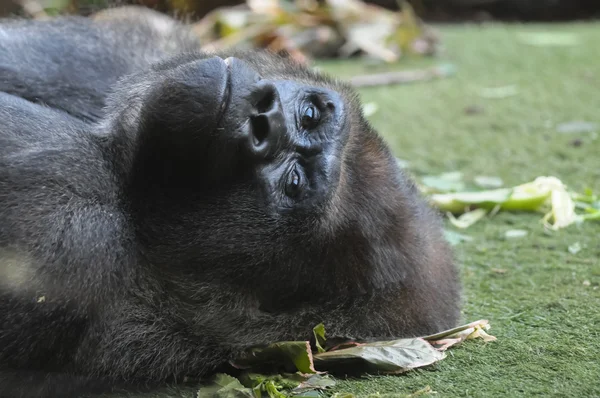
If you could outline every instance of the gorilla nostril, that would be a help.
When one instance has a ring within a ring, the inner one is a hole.
[[[251,129],[252,127],[251,136],[252,144],[256,147],[260,147],[268,137],[270,128],[269,123],[268,116],[265,114],[259,114],[251,118]]]
[[[254,86],[249,100],[252,107],[249,118],[248,148],[254,156],[263,159],[268,159],[275,153],[278,147],[279,143],[286,131],[286,125],[281,103],[276,87],[271,83],[264,80]]]
[[[256,105],[256,109],[259,114],[263,114],[268,112],[274,105],[275,101],[275,94],[274,90],[268,87],[263,91],[262,96]]]

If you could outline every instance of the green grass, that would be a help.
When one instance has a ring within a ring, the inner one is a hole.
[[[589,186],[600,192],[600,141],[594,133],[562,134],[556,132],[556,124],[576,120],[583,120],[600,124],[600,25],[596,24],[555,25],[461,26],[440,28],[446,52],[440,61],[451,62],[457,67],[457,76],[448,79],[410,85],[362,89],[363,101],[376,103],[380,110],[370,118],[374,125],[387,139],[398,157],[408,160],[416,173],[433,173],[458,170],[469,176],[485,174],[501,176],[507,184],[520,184],[541,175],[555,175],[577,191]],[[480,341],[468,342],[449,351],[448,357],[432,368],[392,377],[375,377],[342,381],[335,391],[352,392],[360,396],[377,393],[408,394],[429,386],[442,397],[467,396],[567,396],[588,397],[600,395],[600,223],[590,223],[553,233],[545,233],[538,214],[505,214],[478,223],[465,232],[475,239],[456,248],[464,283],[464,320],[489,319],[498,341],[486,344]],[[519,31],[551,31],[575,32],[579,39],[578,45],[563,47],[533,47],[517,40]],[[329,62],[321,64],[323,69],[342,77],[374,70],[364,63]],[[516,85],[519,93],[502,99],[484,99],[479,95],[481,88]],[[529,230],[527,238],[503,240],[504,231],[516,228]],[[567,246],[578,241],[584,248],[576,254],[570,254]],[[483,113],[469,115],[463,110],[472,106],[482,107]],[[418,67],[429,61],[409,61],[409,67]],[[571,145],[576,138],[581,141],[579,146]]]

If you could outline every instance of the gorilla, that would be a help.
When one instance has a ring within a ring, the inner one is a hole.
[[[460,318],[460,284],[452,253],[444,239],[439,217],[426,203],[411,180],[399,168],[389,147],[363,117],[358,96],[347,84],[298,65],[288,58],[258,51],[219,53],[204,53],[189,26],[153,12],[136,9],[106,11],[92,18],[62,17],[44,21],[6,20],[0,23],[0,397],[69,397],[126,386],[154,386],[212,374],[248,348],[285,340],[309,339],[313,326],[323,321],[330,335],[365,340],[414,336],[432,333],[455,326]]]

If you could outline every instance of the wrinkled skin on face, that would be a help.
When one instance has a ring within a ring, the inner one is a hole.
[[[123,383],[158,383],[208,375],[247,348],[276,341],[310,338],[312,327],[323,321],[330,336],[364,339],[407,337],[432,333],[455,326],[459,317],[459,284],[452,255],[443,238],[438,219],[400,169],[386,144],[363,117],[357,95],[349,86],[270,54],[259,52],[203,54],[178,27],[147,28],[152,19],[135,21],[76,20],[0,26],[0,118],[6,121],[0,129],[0,219],[0,241],[4,275],[12,275],[0,287],[0,392],[65,396],[98,380],[101,388]],[[27,54],[5,37],[16,37],[29,43]],[[44,294],[43,306],[35,304],[40,291]],[[30,390],[23,389],[23,380],[29,380]]]

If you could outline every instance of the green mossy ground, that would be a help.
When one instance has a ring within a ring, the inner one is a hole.
[[[370,119],[392,146],[397,156],[409,161],[416,173],[430,174],[458,170],[469,176],[485,174],[501,176],[507,184],[521,184],[541,175],[554,175],[577,191],[589,187],[600,192],[600,140],[593,133],[561,134],[556,132],[556,124],[576,120],[583,120],[600,124],[600,25],[596,24],[553,25],[465,26],[440,28],[446,52],[443,58],[457,67],[457,76],[448,79],[405,86],[393,86],[360,90],[363,101],[376,103],[380,109]],[[540,214],[501,214],[477,224],[465,231],[475,239],[456,248],[464,283],[464,320],[489,319],[492,326],[490,333],[499,338],[494,343],[470,342],[450,350],[448,357],[430,369],[414,371],[399,377],[378,377],[341,382],[335,391],[352,392],[361,396],[376,393],[408,394],[429,386],[441,397],[468,396],[557,396],[588,397],[600,395],[600,223],[574,226],[556,233],[546,233],[540,223]],[[574,46],[535,47],[519,42],[518,33],[524,31],[561,31],[575,33],[580,41]],[[325,64],[324,69],[345,76],[374,70],[372,66],[338,62]],[[502,99],[484,99],[479,95],[481,88],[516,85],[519,93]],[[504,240],[504,231],[515,228],[529,230],[529,236],[520,239]],[[576,254],[569,253],[568,246],[577,242],[584,248]],[[480,107],[482,113],[466,114],[467,107]],[[425,61],[416,61],[409,66],[421,66]]]
[[[429,174],[458,170],[469,176],[485,174],[499,176],[508,184],[521,184],[541,175],[555,175],[578,191],[590,187],[600,193],[600,138],[591,133],[557,134],[555,125],[578,119],[600,124],[600,24],[573,24],[569,25],[456,26],[440,28],[446,52],[442,60],[454,63],[458,74],[453,78],[411,85],[361,89],[363,101],[376,103],[380,110],[370,118],[374,125],[388,140],[398,157],[408,160],[415,174]],[[555,396],[560,397],[600,397],[600,222],[574,226],[556,233],[545,233],[538,214],[501,214],[483,221],[465,231],[475,239],[456,248],[464,283],[464,321],[489,319],[498,341],[486,344],[478,339],[450,349],[447,358],[429,369],[417,370],[401,376],[379,377],[341,381],[335,391],[353,393],[361,397],[377,393],[403,396],[429,386],[441,397]],[[578,34],[578,45],[563,47],[534,47],[518,42],[518,33],[524,31],[563,31]],[[364,63],[346,61],[321,63],[322,69],[342,77],[377,69]],[[503,99],[482,99],[479,94],[481,88],[516,85],[519,93]],[[529,230],[529,236],[520,239],[504,240],[504,231],[516,228]],[[417,60],[402,64],[402,68],[422,66],[432,61]],[[583,247],[577,254],[569,253],[568,246],[577,242]],[[465,107],[482,107],[482,113],[466,114]],[[188,390],[171,396],[194,395]]]

